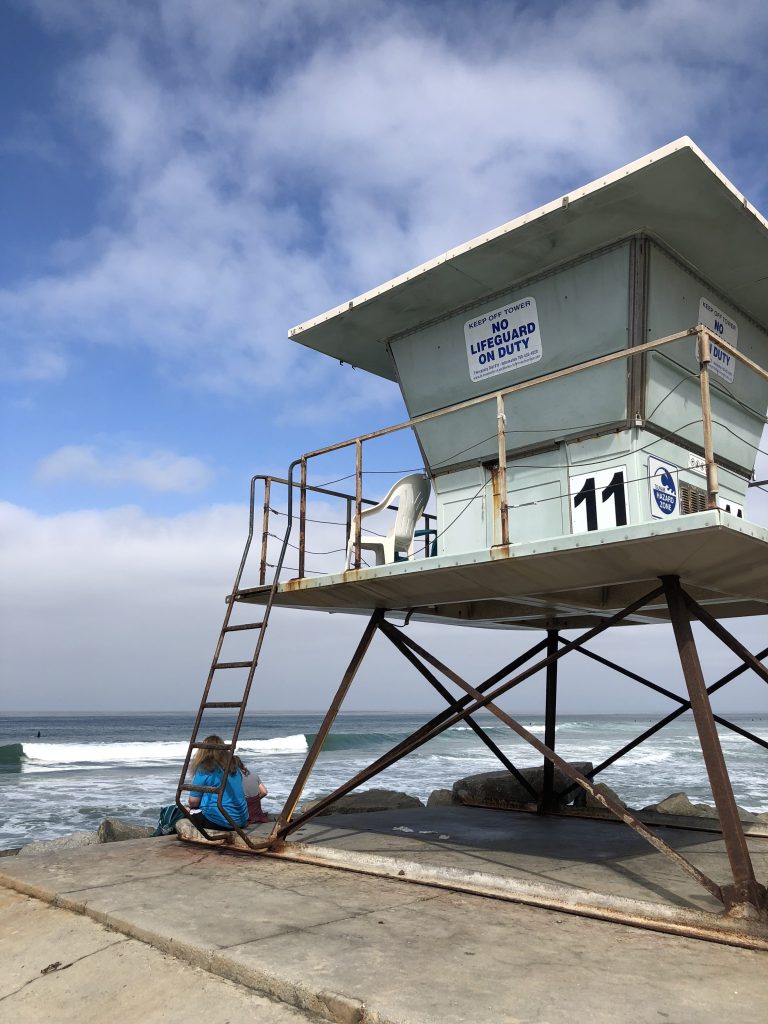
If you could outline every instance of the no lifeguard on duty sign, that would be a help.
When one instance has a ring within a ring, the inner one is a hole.
[[[542,347],[536,302],[534,298],[529,296],[475,317],[464,325],[468,361],[471,380],[475,382],[538,361],[542,358]]]

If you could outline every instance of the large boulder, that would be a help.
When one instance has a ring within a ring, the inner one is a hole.
[[[532,802],[531,794],[511,772],[504,770],[477,774],[461,778],[454,783],[452,793],[454,803],[478,804],[502,808],[511,805]],[[544,771],[542,766],[520,768],[520,773],[531,785],[538,797],[542,792]],[[562,791],[572,783],[559,769],[555,768],[553,778],[553,787],[555,792]],[[573,762],[572,766],[585,775],[594,766],[589,762]],[[570,792],[561,803],[565,804],[571,803],[579,789]]]
[[[574,806],[581,807],[591,811],[607,811],[605,805],[593,795],[580,788],[579,788],[574,801]],[[626,807],[626,805],[620,796],[612,789],[604,783],[594,783],[595,793],[615,799],[622,807]]]
[[[98,839],[100,843],[105,843],[151,837],[154,830],[151,826],[145,826],[122,820],[118,818],[105,818],[98,828]]]
[[[676,792],[658,803],[652,809],[659,813],[673,815],[717,818],[717,812],[715,808],[703,803],[694,804],[685,792]]]
[[[45,854],[51,852],[65,851],[78,849],[99,843],[98,832],[76,832],[56,839],[44,841],[33,841],[20,849],[18,856],[32,856]]]
[[[341,814],[348,814],[412,808],[423,808],[424,804],[419,799],[402,792],[383,789],[373,789],[357,793],[353,793],[340,798],[327,808],[320,812],[320,815]],[[322,798],[318,798],[305,804],[301,808],[301,813],[311,810]]]
[[[202,843],[210,843],[213,845],[221,845],[219,842],[212,839],[207,839],[194,825],[188,818],[182,817],[175,822],[175,831],[181,840],[191,840]],[[209,835],[219,835],[219,832],[213,833],[209,830]]]
[[[440,788],[432,791],[427,800],[427,808],[452,805],[454,802],[452,789]]]

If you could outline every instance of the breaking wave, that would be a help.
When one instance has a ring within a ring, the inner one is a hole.
[[[27,771],[47,771],[59,769],[83,769],[110,766],[155,766],[182,761],[188,749],[188,741],[181,740],[160,742],[58,743],[39,743],[13,744],[0,748],[0,758],[4,757],[1,751],[17,751],[15,763]],[[237,750],[244,755],[270,755],[303,753],[308,749],[306,737],[300,733],[295,735],[258,740],[247,740],[239,742]],[[0,764],[9,763],[0,759]]]
[[[339,751],[370,747],[391,746],[408,736],[406,732],[398,733],[365,732],[363,733],[340,733],[327,736],[322,746],[322,751]],[[306,738],[309,745],[316,739],[317,733],[309,733]]]
[[[20,771],[25,755],[23,747],[21,743],[12,743],[8,744],[0,745],[0,771]]]

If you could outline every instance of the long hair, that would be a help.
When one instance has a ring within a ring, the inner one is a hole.
[[[223,772],[226,768],[228,752],[223,740],[220,736],[214,734],[206,737],[203,741],[208,747],[198,750],[192,759],[191,770],[193,774],[200,770],[209,773],[219,770]],[[238,770],[235,758],[232,758],[230,765],[230,774],[234,774]]]

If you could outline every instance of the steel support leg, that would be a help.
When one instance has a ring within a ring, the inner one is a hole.
[[[273,828],[270,841],[276,838],[279,831],[291,818],[309,776],[321,751],[324,742],[335,720],[358,670],[368,650],[380,623],[383,619],[385,612],[378,610],[373,613],[344,675],[337,691],[290,793],[278,820]]]
[[[546,672],[545,727],[545,745],[554,751],[556,740],[556,728],[558,661],[554,660],[547,665]],[[538,812],[542,813],[553,810],[556,804],[556,799],[553,791],[554,771],[554,766],[550,758],[544,757],[542,790],[538,803]],[[551,655],[558,650],[559,642],[559,634],[557,630],[547,630],[547,656]]]
[[[714,720],[699,658],[691,628],[685,596],[677,576],[663,576],[662,580],[679,654],[707,772],[719,818],[724,841],[733,877],[733,886],[723,887],[723,893],[728,910],[765,908],[765,888],[757,883],[722,749]]]

